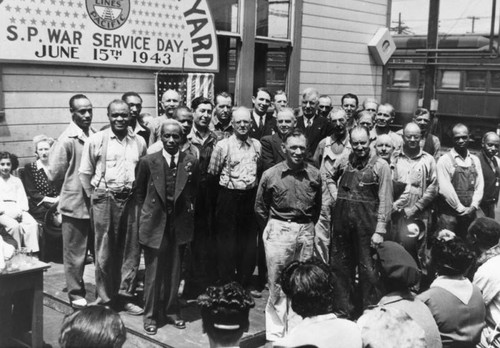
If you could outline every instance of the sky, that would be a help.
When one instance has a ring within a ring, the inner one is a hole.
[[[439,34],[463,34],[472,32],[472,19],[466,17],[479,17],[475,19],[474,28],[474,33],[479,34],[489,34],[491,25],[492,0],[440,0],[440,21]],[[391,27],[398,26],[398,14],[401,13],[401,17],[403,24],[409,27],[413,34],[426,34],[427,30],[429,11],[429,0],[392,0],[391,23]],[[500,0],[497,0],[496,11],[495,33],[498,35],[500,6]]]

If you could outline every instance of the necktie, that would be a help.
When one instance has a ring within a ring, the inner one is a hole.
[[[172,154],[169,168],[172,169],[176,169],[175,156],[173,155]]]
[[[265,117],[261,115],[260,117],[259,115],[259,127],[257,128],[261,129],[263,126],[263,117]]]
[[[307,122],[307,126],[306,126],[308,129],[311,125],[312,124],[312,120],[310,119],[308,119]]]

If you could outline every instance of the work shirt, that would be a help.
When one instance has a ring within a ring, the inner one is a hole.
[[[392,207],[393,188],[391,171],[389,166],[385,160],[378,158],[373,165],[372,169],[376,179],[377,179],[379,204],[377,212],[377,222],[375,230],[375,233],[383,234],[386,233],[386,225],[390,218]],[[337,198],[337,185],[340,181],[340,178],[345,169],[349,164],[350,158],[355,156],[351,155],[345,154],[335,162],[331,170],[325,170],[322,174],[332,198],[334,205]],[[365,164],[368,165],[369,161],[368,159]]]
[[[478,268],[477,272],[474,275],[473,284],[477,286],[481,291],[486,307],[486,321],[489,327],[493,328],[500,323],[500,272],[498,272],[500,265],[500,254],[491,258]]]
[[[445,199],[446,203],[458,213],[464,212],[469,207],[466,207],[461,203],[457,194],[451,182],[451,180],[455,172],[455,167],[452,160],[449,155],[442,155],[437,163],[437,175],[439,190],[439,194]],[[483,193],[484,182],[481,165],[478,157],[472,154],[468,150],[466,157],[462,158],[453,147],[450,151],[451,156],[454,158],[457,165],[466,168],[470,167],[474,163],[475,168],[477,175],[474,186],[474,193],[473,193],[471,206],[478,209]]]
[[[200,178],[200,182],[205,182],[207,178],[207,172],[213,150],[218,140],[217,136],[214,132],[210,131],[206,137],[202,137],[198,131],[194,131],[194,126],[192,130],[187,137],[189,141],[199,152],[199,156],[197,157],[199,160]]]
[[[400,209],[415,206],[420,212],[427,208],[437,195],[438,191],[437,183],[436,164],[434,157],[421,150],[415,157],[411,158],[403,152],[396,154],[391,166],[393,170],[393,179],[397,182],[406,183],[407,187],[401,196],[394,202],[394,206]]]
[[[313,161],[317,166],[318,168],[326,166],[326,170],[331,170],[334,162],[339,158],[347,151],[351,149],[349,134],[345,133],[343,139],[339,138],[334,134],[320,141],[315,153],[313,157]]]
[[[235,134],[227,138],[222,140],[217,143],[213,151],[209,165],[208,173],[214,175],[220,175],[219,184],[223,187],[230,189],[243,190],[251,189],[257,186],[257,169],[261,154],[261,146],[259,141],[249,137],[245,140],[238,139]]]
[[[231,122],[230,122],[225,126],[218,120],[217,116],[213,115],[211,122],[209,125],[209,129],[214,132],[217,136],[218,140],[219,140],[230,137],[233,133],[233,127]]]
[[[91,185],[95,188],[107,188],[119,190],[125,188],[131,189],[135,179],[135,168],[140,158],[146,154],[146,145],[145,141],[141,136],[137,135],[129,128],[128,134],[121,140],[109,129],[96,133],[90,137],[84,146],[79,173],[91,175]],[[102,178],[102,171],[103,149],[104,137],[108,138],[105,175]]]
[[[316,223],[319,217],[322,196],[321,185],[321,178],[319,170],[310,164],[304,163],[303,168],[296,170],[292,170],[285,160],[264,172],[258,189],[255,207],[256,213],[262,224],[266,223],[269,217],[284,220],[307,222],[311,222]]]

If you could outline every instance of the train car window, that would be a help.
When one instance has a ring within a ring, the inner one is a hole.
[[[490,89],[495,90],[500,90],[500,71],[491,71],[491,82]]]
[[[459,89],[460,87],[460,71],[442,71],[441,77],[440,84],[439,83],[440,88],[449,89]]]
[[[465,84],[465,88],[469,90],[485,90],[486,88],[486,80],[487,82],[486,76],[487,72],[485,71],[467,71],[466,74]]]
[[[410,75],[410,70],[394,70],[393,73],[392,86],[394,87],[398,87],[409,88],[410,86],[410,79],[411,73]]]

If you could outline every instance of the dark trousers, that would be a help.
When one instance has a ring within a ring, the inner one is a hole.
[[[66,215],[62,215],[63,258],[64,266],[68,294],[70,301],[76,300],[80,298],[85,298],[86,293],[83,281],[83,276],[87,246],[87,239],[91,229],[90,219],[81,219],[70,217]]]
[[[121,281],[121,272],[125,241],[127,232],[128,214],[128,198],[118,199],[108,192],[94,193],[91,196],[91,208],[95,237],[95,272],[96,290],[99,303],[109,303],[117,299]]]
[[[177,245],[171,233],[167,230],[163,238],[159,249],[151,248],[144,246],[145,270],[144,301],[144,324],[158,324],[161,314],[167,315],[173,319],[177,319],[180,314],[180,307],[178,301],[178,290],[180,282],[181,268],[182,261],[185,245]]]
[[[225,282],[232,280],[236,280],[244,286],[248,286],[255,266],[256,259],[257,228],[254,208],[256,189],[244,190],[233,190],[221,188],[218,196],[216,210],[216,233],[218,278]]]
[[[437,220],[438,227],[438,231],[443,229],[447,229],[454,232],[458,236],[464,240],[467,240],[467,232],[468,228],[473,221],[476,217],[476,214],[474,213],[464,216],[458,216],[454,214],[444,213],[446,212],[442,212],[438,214],[438,222]]]
[[[137,284],[137,277],[138,269],[140,264],[141,248],[138,237],[138,205],[134,195],[128,203],[127,225],[126,230],[127,232],[125,238],[123,256],[123,261],[121,269],[121,277],[120,294],[129,297],[134,296],[135,289]]]
[[[352,317],[356,314],[361,314],[362,310],[371,305],[376,305],[382,296],[382,288],[372,255],[376,252],[370,247],[372,237],[376,223],[376,212],[372,205],[356,202],[345,203],[345,201],[339,201],[333,212],[333,229],[331,245],[330,263],[334,270],[338,270],[338,286],[343,297],[337,300],[342,310]],[[360,278],[356,284],[356,270]]]
[[[480,205],[480,207],[485,215],[486,217],[490,218],[495,219],[495,207],[496,203],[494,202],[487,202],[489,203],[482,202]]]

